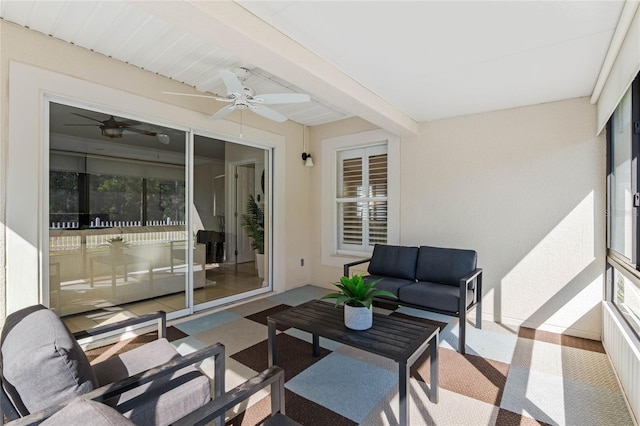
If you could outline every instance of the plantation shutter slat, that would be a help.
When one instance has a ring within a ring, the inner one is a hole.
[[[375,197],[387,197],[387,154],[381,154],[369,157],[369,178],[370,196]]]
[[[359,196],[363,186],[362,158],[351,158],[343,160],[342,167],[342,192],[340,196],[344,198],[351,198]]]
[[[361,245],[363,242],[363,232],[362,209],[359,205],[361,203],[344,203],[342,210],[343,229],[341,244],[354,244]]]

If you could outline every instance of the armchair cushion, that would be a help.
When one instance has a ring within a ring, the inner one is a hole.
[[[72,401],[63,409],[41,423],[42,426],[65,426],[84,423],[89,423],[93,426],[134,426],[134,423],[112,408],[103,404],[91,400],[87,400],[81,397],[77,397]]]
[[[105,360],[97,363],[92,366],[99,386],[103,386],[129,377],[179,357],[180,355],[170,343],[165,338],[152,341],[128,351],[112,356]]]
[[[477,253],[473,250],[469,250],[421,246],[419,250],[416,271],[416,279],[420,281],[458,286],[460,279],[472,272],[476,269],[477,257]]]
[[[71,399],[76,396],[89,392],[97,387],[97,380],[83,351],[73,336],[56,314],[41,305],[37,305],[15,312],[7,317],[0,341],[2,357],[2,370],[6,383],[6,392],[23,416],[28,414]]]
[[[111,399],[107,403],[114,407],[136,424],[169,424],[178,419],[186,413],[193,411],[208,402],[211,398],[210,384],[209,379],[194,367],[189,366],[152,382],[142,385]],[[180,357],[180,355],[166,339],[159,339],[118,355],[113,356],[108,359],[93,366],[98,382],[102,386],[116,381],[121,380]]]
[[[416,274],[416,263],[418,256],[418,247],[411,247],[375,244],[373,254],[369,263],[368,274],[411,280],[415,280]]]

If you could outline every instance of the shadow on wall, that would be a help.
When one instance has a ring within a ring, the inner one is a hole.
[[[582,98],[465,117],[424,124],[418,137],[404,141],[402,153],[402,244],[407,245],[426,245],[475,249],[478,253],[478,266],[484,269],[484,313],[494,316],[495,321],[510,324],[524,323],[527,327],[550,327],[551,331],[584,334],[582,336],[599,339],[601,328],[597,306],[602,298],[602,287],[605,262],[605,178],[605,139],[594,134],[594,110],[588,99]]]
[[[503,275],[499,286],[493,288],[493,296],[496,321],[524,319],[523,326],[531,328],[545,328],[549,331],[562,333],[567,330],[571,334],[598,340],[601,332],[600,317],[600,303],[603,294],[604,254],[597,255],[598,242],[604,241],[603,231],[599,229],[596,214],[598,207],[592,191],[567,214],[527,253],[520,258],[512,269]],[[516,303],[520,317],[514,315],[513,309],[505,313],[505,307]]]

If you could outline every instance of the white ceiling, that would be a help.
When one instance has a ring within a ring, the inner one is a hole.
[[[591,95],[625,2],[621,1],[411,1],[325,1],[145,2],[125,1],[85,2],[69,1],[55,2],[10,1],[0,1],[0,17],[13,22],[191,85],[201,92],[225,93],[216,71],[243,66],[254,72],[246,84],[260,93],[283,92],[309,92],[313,102],[273,107],[294,121],[310,126],[358,115],[388,130],[414,132],[419,122]]]

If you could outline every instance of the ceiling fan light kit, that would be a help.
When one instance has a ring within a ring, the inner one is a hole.
[[[169,135],[161,133],[157,133],[156,136],[157,139],[159,143],[161,143],[167,145],[170,143],[170,139]]]
[[[101,132],[102,136],[108,137],[111,138],[122,138],[123,133],[123,129],[121,128],[109,128],[101,127]]]

